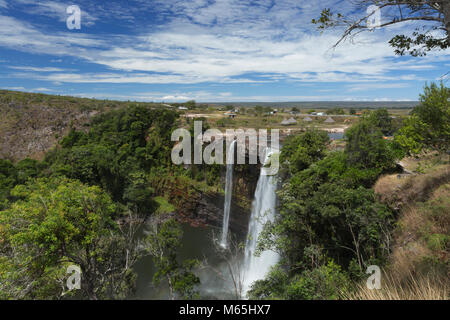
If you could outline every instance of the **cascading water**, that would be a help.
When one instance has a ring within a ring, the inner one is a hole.
[[[242,277],[244,294],[247,292],[251,284],[256,280],[263,279],[270,268],[277,263],[279,259],[279,255],[272,251],[264,251],[257,257],[254,255],[257,245],[258,238],[265,224],[269,221],[273,221],[275,217],[276,195],[277,184],[275,175],[264,175],[263,172],[266,168],[262,166],[255,193],[255,198],[253,202],[246,243]],[[272,153],[270,149],[266,149],[265,163]]]
[[[224,214],[223,218],[222,237],[220,245],[224,248],[227,248],[227,243],[229,223],[230,210],[231,206],[232,192],[233,179],[234,159],[235,148],[236,140],[233,140],[229,147],[227,154],[226,180],[225,189]]]

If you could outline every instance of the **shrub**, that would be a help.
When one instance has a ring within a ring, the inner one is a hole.
[[[350,286],[350,283],[347,275],[341,271],[341,267],[331,260],[326,264],[312,270],[303,271],[300,275],[295,277],[289,284],[286,289],[285,298],[293,300],[336,300],[340,298],[343,292],[347,292]]]

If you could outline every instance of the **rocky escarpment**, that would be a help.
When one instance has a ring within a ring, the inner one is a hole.
[[[195,207],[190,218],[194,220],[197,224],[201,224],[201,223],[218,228],[218,232],[221,232],[224,211],[223,210],[224,196],[219,194],[208,194],[202,194]],[[232,202],[231,206],[230,225],[231,232],[241,238],[246,237],[249,215],[249,213],[247,209],[240,206],[235,202]]]
[[[97,111],[86,111],[63,109],[40,105],[23,106],[23,105],[11,103],[7,106],[2,106],[1,111],[5,117],[5,121],[2,125],[2,134],[0,138],[0,158],[16,161],[26,158],[42,159],[46,152],[56,145],[58,139],[63,136],[73,127],[79,129],[98,113]]]
[[[54,147],[59,139],[65,135],[72,127],[78,129],[87,129],[92,118],[98,114],[112,110],[129,106],[129,102],[81,98],[4,90],[0,90],[0,158],[18,161],[25,158],[42,159],[47,151]],[[140,105],[152,107],[156,104],[134,102],[133,105]]]
[[[247,235],[248,222],[250,217],[251,209],[251,204],[253,199],[259,173],[259,165],[236,165],[234,170],[233,183],[233,194],[231,203],[230,226],[231,233],[242,239]],[[210,226],[218,228],[218,232],[221,232],[224,210],[224,194],[220,192],[200,192],[195,194],[191,194],[177,211],[176,217],[182,222],[188,223],[194,226]]]

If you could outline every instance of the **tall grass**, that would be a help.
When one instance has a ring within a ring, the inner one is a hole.
[[[369,300],[448,300],[450,284],[449,252],[450,240],[450,173],[448,161],[444,164],[437,163],[430,166],[425,174],[413,175],[400,179],[395,175],[384,176],[378,181],[374,188],[380,200],[392,205],[401,210],[396,230],[393,235],[393,246],[388,265],[381,277],[381,289],[368,289],[365,283],[358,283],[354,291],[343,295],[344,299]]]
[[[449,283],[447,282],[442,283],[442,278],[438,276],[423,276],[417,277],[411,274],[410,273],[406,279],[401,280],[395,276],[385,273],[381,279],[381,289],[368,289],[366,285],[362,283],[357,285],[356,290],[352,292],[343,294],[345,299],[356,300],[449,300]]]

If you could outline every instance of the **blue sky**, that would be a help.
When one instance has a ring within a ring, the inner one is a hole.
[[[416,26],[412,23],[396,25],[388,29],[359,34],[354,43],[344,43],[334,50],[330,49],[338,38],[339,30],[320,32],[311,23],[311,18],[317,18],[324,7],[339,7],[342,12],[350,12],[349,1],[325,0],[321,1],[279,0],[196,0],[192,1],[166,0],[89,1],[77,0],[73,2],[18,0],[14,1],[0,0],[0,88],[25,91],[110,99],[149,101],[184,101],[192,99],[205,102],[246,101],[347,101],[417,100],[425,82],[436,81],[450,70],[450,50],[432,53],[423,58],[403,57],[395,56],[387,42],[395,33],[407,33]],[[81,30],[69,30],[66,25],[66,7],[77,4],[81,10]]]

